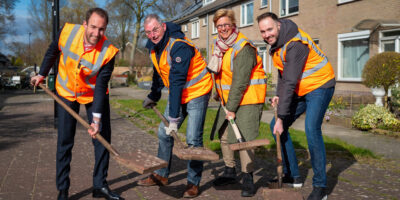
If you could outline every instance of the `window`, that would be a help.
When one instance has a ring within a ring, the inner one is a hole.
[[[400,30],[385,30],[387,31],[382,31],[380,34],[380,50],[378,51],[382,52],[391,51],[400,52]]]
[[[242,4],[241,7],[241,26],[245,26],[253,24],[253,13],[254,3],[252,2],[247,2],[249,3]]]
[[[356,0],[338,0],[338,4],[341,4],[351,2]]]
[[[280,7],[281,9],[280,16],[286,16],[294,14],[297,14],[299,10],[299,0],[280,0]]]
[[[208,22],[208,20],[207,15],[204,19],[203,17],[203,26],[207,26]]]
[[[268,5],[268,0],[261,0],[261,8],[267,7]]]
[[[199,32],[199,20],[192,22],[192,28],[191,32],[192,31],[191,33],[192,39],[197,38],[199,38],[200,33]]]
[[[350,33],[338,34],[338,80],[353,81],[361,81],[361,75],[365,64],[369,58],[369,40],[370,30],[355,32]]]
[[[183,25],[182,28],[183,32],[187,32],[187,25]]]
[[[204,0],[204,2],[203,6],[211,3],[215,1],[216,0]]]
[[[215,26],[214,22],[213,21],[212,28],[212,34],[217,34],[218,32],[216,27]]]

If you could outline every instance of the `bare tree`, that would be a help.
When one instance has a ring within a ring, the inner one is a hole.
[[[14,20],[13,9],[14,11],[15,5],[18,1],[14,0],[0,0],[0,40],[3,40],[4,36],[12,30],[12,23]]]
[[[133,35],[132,47],[131,56],[131,62],[132,66],[130,67],[133,67],[133,63],[135,58],[135,53],[137,46],[138,41],[141,28],[141,23],[145,16],[146,10],[151,7],[155,4],[157,0],[122,0],[125,5],[129,7],[133,12],[136,19],[134,28],[135,32]]]
[[[52,9],[52,0],[31,0],[30,3],[28,10],[31,17],[30,25],[32,30],[34,34],[40,37],[43,37],[46,41],[50,42],[52,39],[52,17],[51,13]]]
[[[192,4],[193,4],[194,1],[192,0],[159,0],[153,7],[158,11],[165,17],[165,21],[169,21],[170,20],[178,15]]]
[[[67,22],[70,23],[78,24],[82,24],[85,19],[86,15],[86,11],[90,9],[90,8],[97,7],[96,3],[92,0],[69,0],[70,1],[66,2],[66,5],[61,8],[60,13],[60,24],[63,24]]]
[[[126,45],[130,40],[132,31],[133,13],[129,7],[122,3],[118,0],[109,0],[106,7],[109,13],[110,21],[107,30],[107,35],[110,40],[119,47],[123,59],[125,59],[125,55]]]

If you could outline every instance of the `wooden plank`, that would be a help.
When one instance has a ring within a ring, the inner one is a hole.
[[[230,149],[234,151],[239,150],[245,150],[254,148],[260,146],[268,145],[270,143],[268,139],[258,139],[260,140],[255,140],[246,142],[231,144],[229,145]]]
[[[175,148],[174,146],[173,152],[179,159],[186,160],[207,160],[212,161],[219,160],[219,155],[209,149],[202,147],[195,147]]]
[[[139,150],[137,150],[133,152],[122,154],[119,155],[121,156],[114,156],[114,159],[118,162],[124,166],[141,174],[149,173],[155,170],[162,168],[167,167],[168,163],[165,161],[155,156],[149,154],[138,149]]]

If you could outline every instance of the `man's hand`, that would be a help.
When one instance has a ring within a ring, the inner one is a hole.
[[[166,133],[168,135],[170,135],[172,131],[175,131],[176,134],[178,129],[178,124],[174,122],[170,122],[168,127],[165,127]]]
[[[235,119],[235,112],[232,112],[227,110],[226,117],[224,117],[228,120],[233,119]]]
[[[43,81],[45,77],[41,75],[35,75],[37,76],[33,76],[30,81],[30,84],[34,86],[38,86],[39,84],[39,83],[43,82]]]
[[[276,119],[274,128],[273,133],[274,134],[279,133],[277,134],[281,135],[283,131],[283,122],[282,120],[278,118],[279,119]]]
[[[99,118],[93,117],[93,121],[90,126],[92,127],[89,130],[88,128],[88,132],[94,140],[96,137],[96,133],[97,135],[100,131],[100,124],[101,122]]]
[[[146,97],[142,104],[143,108],[147,109],[151,109],[152,107],[157,105],[157,103],[149,98],[147,97]]]
[[[279,103],[279,97],[278,96],[274,96],[271,100],[271,105],[274,107],[278,105]]]

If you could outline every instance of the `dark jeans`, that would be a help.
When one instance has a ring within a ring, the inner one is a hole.
[[[313,186],[320,187],[326,187],[327,183],[326,172],[326,157],[325,148],[322,135],[321,127],[324,116],[330,101],[331,101],[334,91],[334,87],[330,88],[319,88],[307,94],[294,103],[291,112],[291,116],[283,121],[284,131],[281,136],[282,154],[283,170],[285,174],[288,174],[295,178],[300,177],[297,159],[290,135],[288,131],[293,122],[302,114],[306,111],[305,127],[305,131],[311,158],[311,162],[314,174],[313,181]],[[275,123],[275,118],[273,118],[270,124],[271,131],[272,133]],[[274,138],[275,140],[275,135],[273,134]]]
[[[70,184],[69,174],[70,172],[70,164],[72,157],[71,153],[73,146],[77,120],[64,109],[61,105],[57,104],[58,114],[58,136],[57,143],[56,166],[56,184],[58,190],[64,190],[69,188]],[[93,173],[93,188],[100,188],[106,186],[107,184],[106,180],[109,163],[109,153],[107,150],[98,140],[92,139],[92,142],[94,146],[95,162]],[[111,142],[110,110],[108,95],[105,102],[104,114],[102,112],[100,134],[109,142]],[[62,101],[78,114],[79,112],[80,105],[77,101],[71,102],[59,96]],[[85,105],[86,110],[89,122],[92,123],[92,103],[90,103]]]

